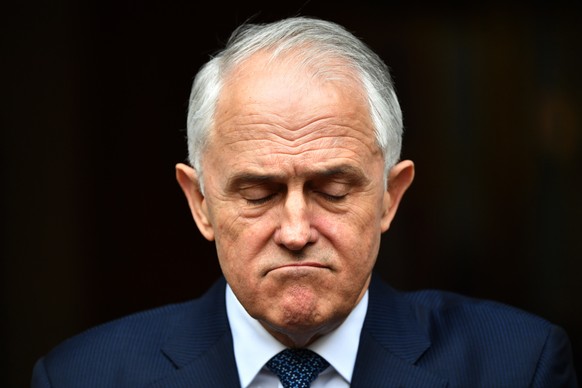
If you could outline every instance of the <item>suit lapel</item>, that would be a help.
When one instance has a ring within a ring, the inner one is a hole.
[[[148,386],[148,387],[153,388],[210,387],[235,387],[240,386],[239,379],[232,349],[232,339],[229,335],[225,335],[205,353],[183,366],[164,378]]]
[[[447,385],[447,381],[436,375],[419,367],[415,364],[430,346],[430,340],[426,329],[419,319],[420,313],[413,310],[412,306],[395,291],[374,276],[370,286],[370,296],[368,310],[362,331],[352,382],[352,387],[365,387],[376,386],[389,387],[393,386],[404,387],[439,387]]]
[[[351,386],[355,388],[379,386],[386,387],[445,387],[448,381],[419,367],[415,364],[430,346],[429,336],[421,320],[422,312],[415,311],[410,304],[375,276],[371,283],[368,309],[362,332]],[[240,386],[233,349],[232,338],[225,308],[225,281],[221,279],[208,292],[191,311],[189,311],[175,323],[170,335],[161,351],[176,368],[172,373],[148,386],[152,388],[163,387],[167,388],[201,386],[231,387]]]
[[[174,326],[168,339],[162,349],[162,353],[173,363],[176,369],[171,374],[149,386],[150,387],[181,387],[204,386],[229,387],[240,386],[233,349],[232,337],[226,313],[225,302],[225,281],[222,277],[199,301],[198,307],[187,312]]]

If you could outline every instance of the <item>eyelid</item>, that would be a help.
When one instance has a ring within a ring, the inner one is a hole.
[[[331,203],[341,202],[346,198],[358,182],[350,176],[339,175],[329,176],[312,180],[305,183],[306,185],[305,189],[319,196],[324,200]],[[245,200],[248,205],[253,206],[259,206],[267,203],[273,200],[281,193],[285,192],[287,188],[284,183],[274,182],[268,179],[254,179],[251,181],[241,182],[238,186],[237,190],[241,198]]]
[[[250,205],[260,205],[266,203],[275,198],[275,196],[281,191],[276,187],[271,186],[273,185],[263,184],[253,184],[246,187],[242,187],[238,190],[241,197]]]
[[[348,194],[337,195],[333,195],[323,192],[319,192],[320,195],[324,197],[327,201],[334,202],[339,202],[343,200],[347,197]]]
[[[256,206],[264,204],[268,202],[273,199],[276,195],[276,193],[274,193],[264,197],[255,199],[251,199],[245,198],[246,202],[251,205],[255,205]]]
[[[344,196],[352,190],[353,184],[344,181],[334,180],[326,181],[315,182],[312,186],[313,191],[320,192],[333,197],[340,197]]]

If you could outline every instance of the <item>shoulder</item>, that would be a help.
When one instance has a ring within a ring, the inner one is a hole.
[[[371,308],[377,316],[388,316],[396,311],[401,317],[401,321],[409,323],[413,321],[429,333],[431,337],[445,335],[465,335],[470,336],[478,333],[513,337],[522,333],[547,333],[553,326],[549,321],[526,311],[497,301],[475,298],[447,291],[435,290],[401,291],[394,289],[376,277],[370,285],[370,294]]]
[[[220,309],[220,285],[216,284],[207,294],[200,298],[186,302],[173,304],[133,314],[89,329],[64,341],[53,349],[48,354],[38,361],[33,374],[33,381],[49,381],[56,386],[124,386],[124,381],[131,381],[133,386],[139,382],[145,383],[174,369],[173,363],[163,354],[163,346],[178,333],[184,332],[186,327],[188,335],[195,336],[197,328],[209,325],[208,318],[212,311]],[[39,384],[37,386],[52,386]]]
[[[36,364],[33,374],[33,387],[49,386],[62,387],[83,386],[87,387],[108,385],[113,386],[122,386],[121,382],[127,381],[138,382],[151,379],[153,375],[162,375],[171,369],[171,364],[165,361],[160,350],[163,343],[167,340],[171,327],[177,324],[183,315],[197,303],[192,301],[186,303],[176,304],[138,313],[97,326],[64,341],[52,350]],[[39,384],[40,381],[51,382],[46,384]]]
[[[377,279],[370,284],[370,300],[364,328],[391,353],[406,358],[407,353],[403,353],[400,349],[412,347],[419,350],[411,361],[416,365],[449,381],[450,386],[576,386],[570,342],[565,332],[558,326],[541,317],[518,308],[491,300],[477,299],[450,292],[437,290],[424,290],[409,292],[395,290]],[[408,344],[425,344],[416,348]]]
[[[522,309],[492,300],[474,298],[446,291],[434,290],[422,290],[411,292],[401,292],[402,297],[409,302],[419,319],[427,324],[440,326],[447,325],[460,326],[459,330],[465,330],[469,332],[475,332],[498,329],[503,335],[513,336],[523,332],[533,333],[531,332],[547,333],[553,325],[545,319]]]
[[[177,322],[190,310],[196,305],[196,300],[183,303],[167,305],[162,307],[136,313],[96,326],[65,340],[49,353],[49,357],[55,358],[66,357],[73,357],[79,353],[89,352],[95,356],[103,355],[102,351],[115,352],[122,349],[127,350],[148,347],[163,342],[170,328]]]
[[[569,339],[563,329],[541,317],[518,308],[494,301],[473,298],[436,289],[402,293],[403,298],[410,302],[417,319],[429,335],[432,345],[423,357],[421,363],[432,368],[440,368],[444,365],[462,366],[450,378],[463,384],[470,381],[519,382],[518,386],[575,386],[575,379]]]

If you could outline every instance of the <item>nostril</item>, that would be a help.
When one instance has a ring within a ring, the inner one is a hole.
[[[310,239],[310,229],[308,225],[302,225],[299,223],[283,223],[279,229],[276,233],[276,237],[277,243],[283,245],[289,249],[294,250],[298,250],[303,248],[307,244]]]
[[[304,234],[296,234],[294,235],[289,237],[285,239],[284,244],[288,249],[293,250],[300,250],[304,248],[308,242],[309,241],[309,237]]]
[[[315,243],[318,234],[316,230],[307,223],[302,224],[282,224],[280,228],[275,233],[274,237],[277,244],[281,245],[290,250],[297,251],[304,249],[308,245]]]

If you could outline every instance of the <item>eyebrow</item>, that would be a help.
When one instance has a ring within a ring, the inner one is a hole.
[[[349,165],[340,165],[329,168],[316,169],[305,174],[308,180],[318,179],[341,178],[345,179],[356,185],[362,184],[369,180],[369,179],[362,169]],[[284,181],[286,178],[286,174],[268,174],[256,173],[245,171],[234,175],[228,179],[227,187],[230,189],[237,189],[244,185],[257,185],[280,182]]]
[[[366,178],[366,175],[362,169],[349,165],[342,165],[338,166],[335,166],[331,168],[327,169],[318,170],[307,175],[311,176],[334,177],[338,176],[341,177],[345,177],[349,179],[353,179],[358,181]]]
[[[243,172],[234,175],[228,179],[227,187],[232,189],[237,188],[243,185],[257,185],[266,183],[270,182],[274,182],[283,180],[283,175],[267,174],[253,173],[247,172]]]

